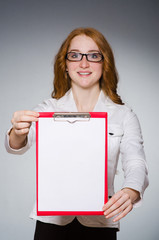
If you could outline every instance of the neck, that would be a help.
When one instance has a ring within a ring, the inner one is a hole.
[[[97,103],[100,92],[100,88],[99,86],[89,89],[91,88],[87,89],[79,88],[75,86],[72,86],[72,90],[74,99],[78,110],[78,112],[91,112],[93,111],[96,104]]]

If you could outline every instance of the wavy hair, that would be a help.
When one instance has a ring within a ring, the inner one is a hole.
[[[120,97],[117,92],[118,78],[117,69],[116,71],[114,56],[111,48],[109,44],[105,38],[100,32],[95,29],[91,28],[77,28],[71,32],[62,44],[56,56],[55,55],[54,72],[54,78],[53,85],[54,89],[51,95],[52,97],[53,98],[58,99],[65,95],[65,94],[71,87],[71,80],[67,73],[66,72],[66,55],[72,39],[77,36],[80,35],[85,35],[93,39],[96,44],[103,55],[103,57],[104,55],[102,76],[100,80],[100,87],[111,100],[115,103],[120,104],[122,105],[123,103]]]

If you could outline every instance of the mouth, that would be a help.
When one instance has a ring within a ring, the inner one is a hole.
[[[92,74],[91,72],[79,72],[77,73],[81,76],[88,76]]]

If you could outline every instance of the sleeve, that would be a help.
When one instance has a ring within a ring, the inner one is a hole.
[[[29,133],[27,137],[27,141],[26,145],[22,148],[18,149],[14,149],[10,147],[9,140],[9,134],[12,128],[12,126],[7,132],[5,138],[5,147],[8,153],[20,155],[23,154],[32,146],[36,139],[35,136],[35,123],[33,122],[30,128]],[[32,110],[37,112],[41,112],[48,111],[48,107],[49,109],[51,104],[50,101],[51,100],[47,100],[42,103],[38,105],[34,108]]]
[[[140,200],[134,204],[134,207],[137,207],[141,205],[142,200],[144,192],[147,187],[149,183],[148,176],[148,169],[144,151],[143,140],[140,125],[137,116],[131,111],[130,111],[125,115],[125,119],[123,124],[124,134],[121,142],[120,149],[122,162],[122,166],[124,173],[124,182],[122,188],[131,188],[139,192],[140,194]]]
[[[14,149],[10,147],[9,140],[9,134],[12,128],[12,126],[7,132],[5,138],[5,147],[8,153],[13,154],[21,155],[25,153],[32,145],[35,141],[35,123],[32,123],[32,125],[29,131],[29,133],[27,137],[27,141],[26,145],[22,148],[18,149]]]

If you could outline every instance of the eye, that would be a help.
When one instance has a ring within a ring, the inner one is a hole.
[[[90,57],[93,59],[98,59],[99,57],[99,53],[93,53],[89,55],[91,56]]]
[[[69,53],[69,57],[70,57],[74,59],[79,58],[79,53],[74,52],[70,52],[72,53]]]
[[[87,55],[88,57],[88,61],[96,62],[100,62],[101,61],[103,57],[102,54],[95,52],[96,53],[91,53]]]

